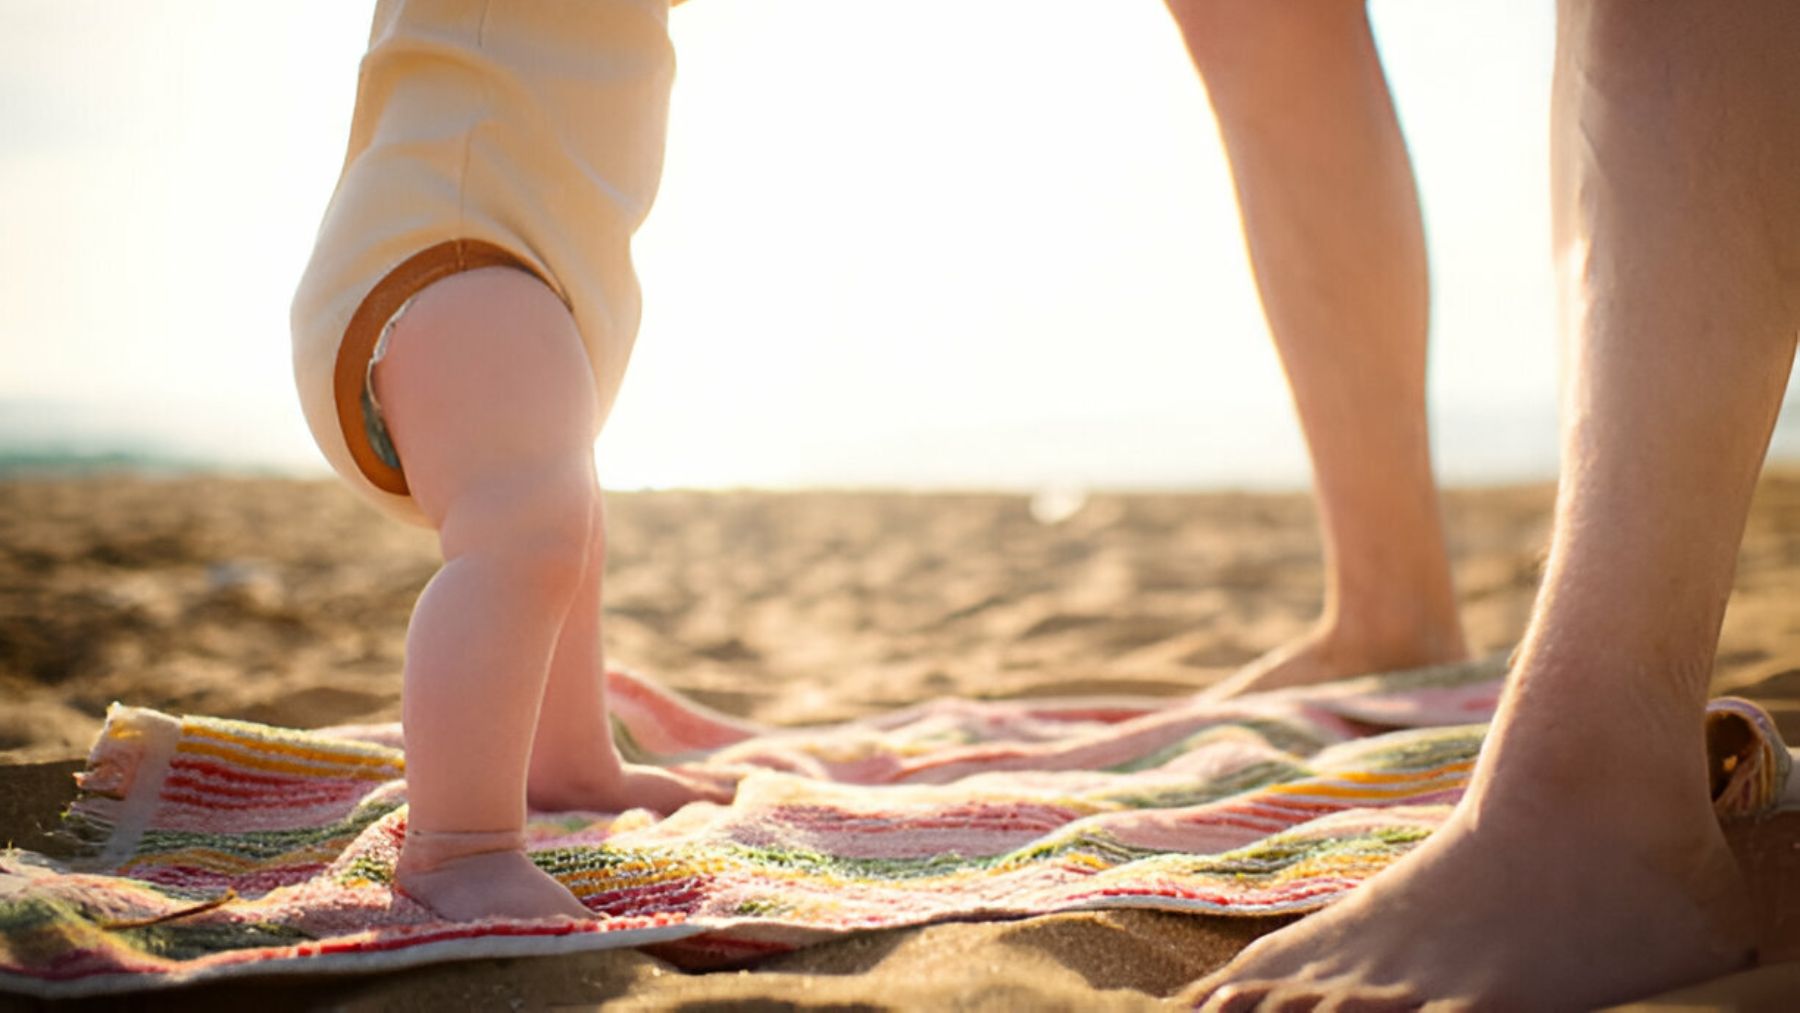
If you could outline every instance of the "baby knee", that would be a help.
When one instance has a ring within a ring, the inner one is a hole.
[[[524,588],[551,596],[573,596],[593,562],[600,525],[599,493],[589,469],[578,467],[526,469],[469,490],[447,513],[439,535],[446,560],[478,554],[505,568]]]

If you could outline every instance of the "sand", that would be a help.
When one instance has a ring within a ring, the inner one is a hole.
[[[1096,495],[1065,521],[1042,523],[1020,496],[809,492],[792,494],[667,492],[609,498],[608,641],[612,656],[726,712],[779,724],[833,721],[934,697],[1190,692],[1304,630],[1320,603],[1319,545],[1305,496],[1236,494]],[[412,600],[435,567],[431,537],[380,518],[330,481],[109,477],[0,481],[0,790],[0,838],[40,850],[109,701],[305,727],[397,717],[403,631]],[[690,975],[638,951],[437,966],[386,975],[203,988],[154,998],[147,1008],[338,1006],[350,1009],[617,1004],[617,1008],[992,1009],[1132,1009],[1157,1006],[1278,922],[1121,911],[934,926],[860,936],[782,956],[749,969]],[[1766,479],[1751,519],[1715,673],[1715,689],[1754,697],[1773,710],[1790,742],[1800,742],[1800,474]],[[1540,569],[1553,492],[1546,487],[1457,490],[1446,497],[1458,587],[1473,649],[1506,649],[1522,631]],[[1735,832],[1770,925],[1769,963],[1800,961],[1800,813]],[[1773,966],[1666,1000],[1708,1004],[1800,995],[1800,966]]]

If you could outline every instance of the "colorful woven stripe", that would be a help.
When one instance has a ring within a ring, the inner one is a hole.
[[[1462,790],[1499,689],[1498,665],[1487,663],[1383,676],[1221,704],[1156,701],[941,702],[879,719],[808,730],[765,731],[716,715],[635,676],[613,673],[610,684],[621,738],[637,756],[740,785],[732,806],[693,805],[665,819],[650,813],[539,815],[527,830],[533,859],[569,886],[595,914],[595,921],[442,923],[389,887],[405,819],[403,765],[392,726],[303,732],[115,706],[96,746],[67,826],[89,843],[89,856],[71,866],[14,850],[0,859],[0,987],[49,997],[146,988],[233,975],[385,968],[460,957],[535,954],[660,943],[664,954],[699,966],[789,949],[838,934],[953,918],[1002,917],[1121,905],[1249,916],[1319,908],[1392,862],[1433,831]],[[1753,707],[1733,701],[1715,711],[1715,789],[1723,810],[1740,815],[1770,807],[1788,775],[1788,753]]]

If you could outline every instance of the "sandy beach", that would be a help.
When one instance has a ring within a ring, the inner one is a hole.
[[[1208,684],[1305,629],[1320,604],[1319,545],[1305,496],[1234,493],[1095,495],[1062,521],[1038,520],[1024,496],[975,494],[658,492],[610,496],[607,636],[611,657],[725,712],[779,725],[836,721],[941,696],[1006,697],[1100,693],[1179,695]],[[74,792],[71,779],[110,701],[300,727],[398,718],[403,631],[413,599],[435,568],[430,535],[382,520],[331,481],[114,477],[0,481],[0,833],[19,847],[56,852],[45,833]],[[1128,1009],[1158,1006],[1280,920],[1225,920],[1123,910],[937,926],[857,936],[739,969],[692,976],[639,951],[445,965],[370,977],[217,986],[158,996],[145,1009],[294,1004],[354,1009],[617,1003],[617,1008],[811,1008]],[[1715,690],[1763,702],[1790,742],[1800,742],[1800,473],[1765,478],[1751,518],[1715,672]],[[1465,624],[1475,652],[1504,651],[1518,638],[1528,614],[1549,529],[1550,487],[1453,490],[1445,500]],[[1800,813],[1787,813],[1733,832],[1769,924],[1765,963],[1800,961]],[[1689,1000],[1751,1007],[1800,992],[1796,966],[1773,966],[1686,994]]]

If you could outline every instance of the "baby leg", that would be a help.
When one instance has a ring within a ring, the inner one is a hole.
[[[599,512],[591,449],[599,414],[590,369],[575,325],[563,304],[540,282],[519,270],[490,268],[453,276],[424,290],[396,326],[388,354],[376,368],[375,385],[414,499],[437,531],[445,562],[414,608],[406,649],[403,713],[410,812],[408,834],[396,874],[401,888],[447,918],[586,916],[585,907],[522,853],[527,764],[552,650],[584,579]]]
[[[531,753],[528,786],[531,807],[551,811],[577,809],[615,813],[637,805],[667,814],[698,798],[726,802],[730,793],[688,780],[659,768],[623,763],[615,746],[605,696],[601,624],[605,538],[602,512],[597,508],[582,581],[555,647]]]

